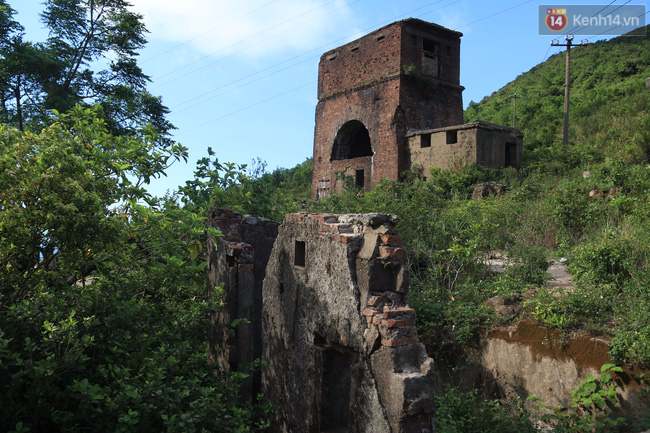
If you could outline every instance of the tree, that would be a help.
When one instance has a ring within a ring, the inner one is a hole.
[[[159,133],[160,145],[170,145],[167,134],[174,127],[165,117],[169,112],[160,99],[147,91],[146,86],[150,79],[136,63],[138,52],[146,43],[146,30],[141,16],[129,10],[129,3],[124,0],[47,0],[41,17],[50,34],[46,42],[33,44],[23,42],[20,33],[4,49],[0,65],[3,72],[2,81],[4,93],[5,121],[23,130],[25,126],[40,127],[47,124],[50,110],[55,109],[63,113],[78,104],[86,106],[99,105],[110,132],[115,135],[131,134],[144,124],[151,123]],[[12,13],[6,13],[5,23],[11,23]]]
[[[0,125],[0,322],[0,431],[58,432],[63,431],[129,431],[136,432],[183,431],[249,431],[263,427],[264,412],[237,402],[238,384],[245,374],[219,372],[208,360],[206,343],[209,317],[220,305],[205,298],[205,260],[200,247],[205,240],[204,218],[179,207],[173,200],[151,198],[142,187],[150,178],[162,175],[172,161],[186,158],[188,150],[176,143],[163,150],[155,150],[157,135],[150,127],[133,136],[112,136],[96,110],[78,106],[38,134]]]

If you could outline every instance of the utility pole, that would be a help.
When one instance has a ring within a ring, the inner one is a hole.
[[[507,99],[513,98],[514,99],[513,116],[513,128],[516,128],[516,109],[517,99],[522,97],[522,95],[520,94],[516,94],[516,93],[512,95],[508,95]]]
[[[564,116],[563,139],[563,144],[568,146],[569,130],[569,104],[570,82],[570,54],[573,39],[573,35],[565,35],[566,43],[561,45],[558,40],[551,41],[551,46],[566,46],[567,48],[566,64],[565,87]],[[588,42],[581,40],[579,46]]]

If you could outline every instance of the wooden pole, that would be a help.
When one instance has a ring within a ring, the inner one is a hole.
[[[563,144],[568,146],[569,134],[569,106],[570,84],[570,55],[573,37],[573,35],[566,35],[566,44],[560,44],[559,40],[551,41],[552,46],[567,46],[565,84],[564,116],[563,135]],[[580,45],[586,42],[581,40]]]

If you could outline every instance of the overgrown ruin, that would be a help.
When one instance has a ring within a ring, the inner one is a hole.
[[[399,236],[394,230],[395,216],[380,214],[346,215],[312,214],[288,214],[281,226],[269,221],[222,210],[214,210],[209,221],[225,234],[210,242],[208,271],[210,289],[221,285],[227,307],[215,317],[215,331],[212,349],[222,367],[235,368],[259,356],[268,365],[247,385],[247,396],[262,390],[266,399],[280,408],[272,430],[286,432],[432,432],[433,396],[436,377],[434,365],[417,336],[415,311],[407,306],[409,273],[405,261],[406,255]],[[248,319],[234,328],[229,325],[234,319]],[[267,248],[277,232],[272,249]]]
[[[416,313],[408,306],[409,273],[405,263],[406,252],[394,227],[397,218],[382,214],[288,214],[282,224],[273,221],[216,208],[210,213],[209,224],[224,234],[208,241],[208,292],[211,297],[219,285],[224,308],[214,316],[210,348],[216,362],[224,369],[241,370],[258,358],[268,364],[244,384],[241,397],[251,399],[259,393],[280,409],[271,430],[277,432],[433,432],[433,395],[440,390],[440,382],[450,381],[450,365],[440,365],[440,374],[417,337]],[[610,362],[607,340],[582,334],[568,337],[527,320],[513,327],[495,327],[474,346],[465,348],[465,367],[455,370],[455,382],[482,389],[485,395],[500,395],[507,404],[521,404],[533,410],[537,404],[525,401],[530,394],[543,399],[550,405],[571,406],[571,392],[590,375],[598,377],[600,366]],[[616,376],[618,403],[613,409],[617,416],[639,418],[650,409],[638,374],[650,374],[633,366],[623,366],[624,372]]]
[[[481,122],[463,124],[462,92],[464,88],[460,84],[460,33],[429,22],[411,18],[390,24],[347,44],[323,54],[319,63],[318,96],[313,156],[314,170],[312,185],[312,198],[325,198],[332,192],[342,192],[343,186],[342,175],[352,178],[357,187],[369,192],[382,179],[398,180],[404,170],[418,167],[426,176],[432,167],[445,169],[452,163],[476,163],[491,168],[518,166],[522,159],[523,135],[518,129]]]
[[[452,368],[441,363],[439,371],[418,338],[415,311],[408,306],[409,271],[394,216],[374,213],[341,215],[309,213],[286,214],[283,224],[216,208],[210,213],[210,225],[225,235],[208,241],[208,296],[213,296],[218,285],[225,308],[214,316],[213,338],[209,343],[216,362],[223,368],[237,370],[259,358],[267,364],[244,385],[241,396],[252,399],[259,392],[279,409],[271,430],[278,432],[433,432],[434,393],[440,390],[438,371],[446,376]],[[523,137],[517,129],[479,121],[462,125],[462,88],[459,81],[460,33],[415,18],[393,23],[323,55],[320,62],[314,150],[313,198],[323,198],[343,188],[342,175],[351,177],[358,188],[368,191],[383,178],[397,180],[403,170],[419,166],[426,177],[431,167],[446,168],[455,162],[476,163],[493,169],[521,164]],[[544,399],[549,405],[571,405],[571,391],[590,375],[598,376],[600,366],[609,361],[607,340],[580,335],[565,337],[540,325],[524,321],[515,326],[494,328],[473,347],[464,348],[467,368],[460,378],[468,387],[481,387],[489,396],[500,395],[506,404],[534,406],[524,400],[531,395]],[[615,414],[636,417],[649,408],[638,389],[637,370],[626,367],[616,379],[619,400]],[[506,190],[504,185],[489,183],[474,191],[476,198]]]

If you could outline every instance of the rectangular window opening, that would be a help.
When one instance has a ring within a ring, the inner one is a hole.
[[[365,170],[361,169],[357,169],[355,173],[355,185],[358,187],[363,188],[365,184]]]
[[[294,265],[297,266],[304,267],[306,262],[306,243],[303,241],[299,241],[295,240],[294,259]]]
[[[436,42],[429,39],[423,38],[423,51],[433,54],[438,54],[439,50],[439,44]]]
[[[458,139],[457,136],[457,130],[453,130],[451,131],[447,131],[446,134],[446,143],[449,144],[456,144]]]
[[[424,134],[420,136],[421,138],[420,144],[421,148],[427,148],[431,147],[431,134]]]
[[[516,150],[517,148],[516,143],[511,143],[507,142],[505,145],[505,153],[504,166],[507,167],[512,167],[516,166]]]

